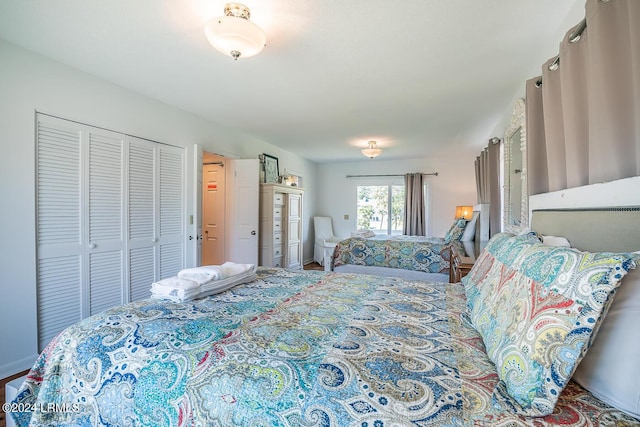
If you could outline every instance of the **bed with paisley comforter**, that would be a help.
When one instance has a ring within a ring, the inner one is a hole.
[[[450,241],[437,237],[394,235],[380,235],[366,238],[358,237],[351,237],[338,242],[333,253],[332,262],[332,270],[343,272],[359,272],[367,274],[380,274],[387,273],[394,276],[412,279],[421,279],[441,281],[447,281],[450,265],[450,252],[452,247],[456,250],[464,252],[461,242],[457,240]]]
[[[507,425],[563,426],[631,425],[639,421],[599,401],[572,381],[562,393],[553,414],[533,419],[511,412],[491,399],[499,379],[494,366],[487,356],[481,337],[469,323],[463,284],[434,283],[358,274],[259,268],[257,280],[205,298],[184,303],[148,299],[114,308],[84,320],[65,330],[47,346],[29,373],[14,402],[26,411],[12,414],[19,425],[130,426],[422,426]]]

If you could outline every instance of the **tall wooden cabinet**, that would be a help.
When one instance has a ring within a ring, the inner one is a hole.
[[[298,187],[294,187],[277,184],[261,184],[260,201],[260,215],[259,264],[265,266],[301,269],[303,260],[302,224],[303,202],[304,189]]]

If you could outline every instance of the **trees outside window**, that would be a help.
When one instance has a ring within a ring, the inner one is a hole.
[[[357,225],[359,229],[368,229],[373,231],[377,234],[402,234],[404,217],[404,206],[405,190],[403,185],[379,185],[357,186]]]

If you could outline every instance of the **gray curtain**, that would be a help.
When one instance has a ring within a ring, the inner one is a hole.
[[[477,193],[477,204],[488,204],[490,199],[488,172],[488,146],[480,154],[476,159],[475,164],[476,183]]]
[[[424,178],[422,173],[410,173],[405,175],[404,179],[405,189],[405,214],[403,230],[403,235],[409,235],[424,236],[426,233],[426,220],[424,190]]]
[[[476,159],[475,163],[477,198],[478,204],[489,204],[489,237],[501,231],[501,193],[499,181],[500,169],[500,140],[497,138],[492,138],[488,145],[480,154]]]
[[[542,76],[528,81],[526,87],[526,103],[528,155],[528,179],[530,195],[640,175],[640,24],[640,0],[586,0],[586,28],[579,24],[569,30],[561,43],[558,56],[549,60],[542,67]]]

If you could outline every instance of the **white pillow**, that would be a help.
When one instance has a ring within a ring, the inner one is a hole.
[[[631,270],[622,280],[620,286],[616,292],[612,303],[598,331],[595,340],[573,375],[573,379],[599,399],[635,417],[640,418],[640,264],[635,270]]]
[[[480,212],[474,210],[471,220],[468,221],[466,225],[462,235],[460,241],[465,242],[474,240],[475,236],[475,231],[477,219]]]
[[[562,247],[571,247],[571,245],[569,241],[564,237],[556,236],[542,235],[542,241],[543,243],[551,246]]]

